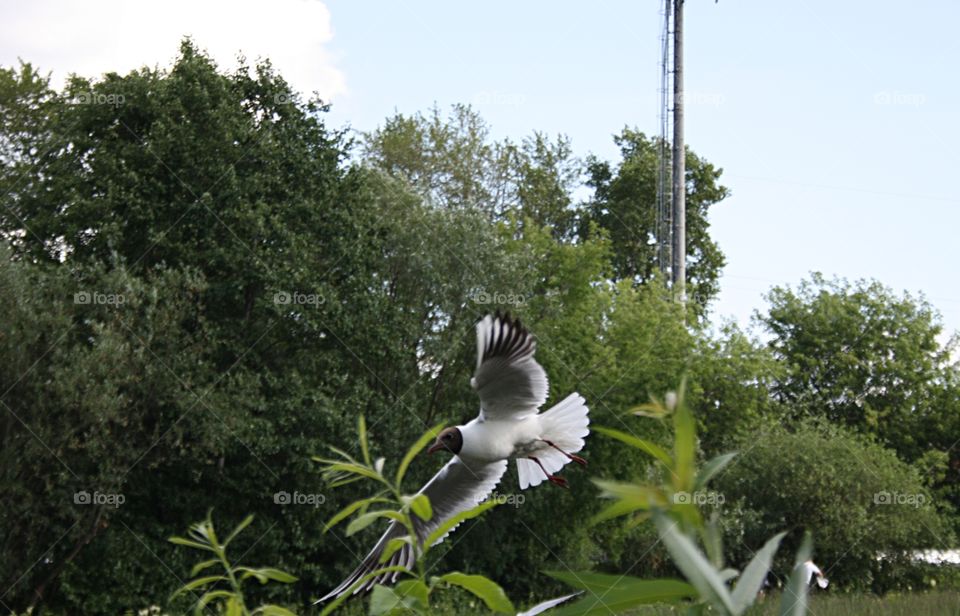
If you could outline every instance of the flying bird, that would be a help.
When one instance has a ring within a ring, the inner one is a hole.
[[[470,382],[480,399],[480,414],[466,424],[447,428],[440,432],[428,452],[449,452],[454,456],[418,493],[428,496],[433,512],[431,519],[425,521],[411,513],[417,538],[421,542],[446,520],[481,503],[495,488],[506,471],[510,459],[516,460],[520,489],[538,485],[545,480],[562,487],[567,487],[567,480],[555,474],[571,460],[585,467],[587,461],[575,454],[582,449],[589,430],[588,408],[583,397],[574,392],[545,412],[538,413],[548,396],[548,380],[545,371],[534,358],[536,339],[515,319],[498,314],[486,316],[477,323],[477,366]],[[406,535],[405,528],[393,520],[375,546],[358,567],[338,586],[317,603],[343,595],[359,580],[378,568],[398,565],[411,569],[414,564],[414,549],[407,543],[384,563],[378,562],[390,540]],[[393,583],[401,572],[388,572],[373,578],[355,588],[353,594],[367,591],[377,584]]]

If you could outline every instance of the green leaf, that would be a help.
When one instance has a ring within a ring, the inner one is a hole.
[[[364,463],[369,467],[371,464],[371,459],[369,451],[367,435],[367,428],[364,416],[360,415],[358,419],[358,435],[360,442]]]
[[[369,616],[378,616],[388,614],[402,606],[403,602],[401,597],[391,588],[378,584],[373,587],[370,597],[369,608]]]
[[[227,577],[220,575],[216,576],[207,576],[190,581],[186,583],[174,592],[171,598],[178,596],[187,592],[189,592],[212,583],[222,581],[227,581]]]
[[[202,570],[218,564],[221,562],[219,559],[210,559],[212,560],[203,561],[195,565],[191,570],[190,577],[194,577]]]
[[[175,536],[168,538],[168,541],[175,544],[213,552],[212,546],[181,537]]]
[[[253,521],[254,517],[253,514],[249,515],[237,525],[224,542],[222,547],[226,548],[229,543]]]
[[[663,602],[672,603],[697,596],[696,589],[686,582],[670,579],[643,580],[629,576],[605,574],[588,571],[571,572],[567,571],[546,571],[547,574],[572,586],[584,590],[586,594],[578,601],[550,613],[556,616],[568,616],[590,614],[603,614],[618,613],[636,606]]]
[[[639,509],[632,501],[620,500],[605,508],[589,519],[589,525],[595,525],[619,517],[631,514]]]
[[[432,507],[428,497],[424,494],[417,494],[410,502],[410,510],[425,522],[430,520],[433,516]]]
[[[325,533],[331,528],[358,510],[364,507],[377,502],[388,503],[393,501],[377,496],[372,497],[356,501],[345,507],[332,517],[325,525],[323,531]]]
[[[404,599],[411,598],[415,600],[421,606],[425,608],[428,606],[429,598],[429,590],[425,584],[419,579],[412,579],[410,580],[402,580],[395,585],[394,590],[397,595]]]
[[[592,482],[600,488],[605,496],[616,498],[617,502],[602,511],[591,519],[589,523],[594,524],[640,510],[648,510],[654,506],[664,507],[668,502],[660,489],[638,484],[605,480],[593,479]]]
[[[431,442],[444,427],[446,423],[440,423],[435,426],[422,435],[409,449],[401,462],[396,475],[396,485],[399,487],[406,472],[410,464],[415,456]]]
[[[202,614],[207,605],[211,602],[217,599],[228,599],[234,596],[233,592],[225,590],[213,590],[204,594],[199,600],[194,611],[196,615]]]
[[[680,531],[676,522],[659,511],[654,511],[654,521],[658,529],[661,539],[673,558],[674,563],[701,595],[716,607],[729,613],[735,612],[731,596],[719,573],[699,550],[691,539]]]
[[[439,580],[465,589],[481,599],[491,611],[511,614],[515,613],[514,607],[499,585],[483,576],[477,575],[469,575],[458,572],[452,572],[439,576]]]
[[[741,611],[746,610],[754,601],[769,570],[773,558],[786,532],[782,532],[771,538],[754,556],[743,572],[733,591],[732,596],[735,607]]]
[[[387,614],[399,614],[420,613],[422,608],[427,608],[427,588],[420,580],[405,580],[400,582],[393,588],[386,587],[378,584],[373,589],[370,600],[369,615],[376,616]]]
[[[487,500],[477,506],[465,511],[458,513],[445,521],[426,538],[423,544],[425,550],[432,546],[440,540],[456,526],[466,520],[474,518],[491,508],[496,506],[501,503],[496,500]]]
[[[379,559],[380,564],[388,561],[391,556],[399,549],[400,549],[405,545],[411,545],[411,540],[409,536],[402,537],[397,537],[390,540],[386,545]]]
[[[661,447],[651,442],[620,431],[618,430],[601,426],[596,426],[591,429],[597,432],[618,440],[643,451],[659,460],[666,468],[672,468],[673,464],[673,460],[669,453]]]
[[[378,481],[386,483],[382,476],[373,469],[358,464],[342,462],[329,463],[324,470],[324,473],[332,476],[333,473],[340,472],[368,478]]]
[[[270,604],[261,606],[255,609],[252,613],[254,616],[258,615],[267,616],[298,616],[293,612],[280,606]]]
[[[811,558],[812,548],[812,541],[810,533],[806,532],[796,556],[794,568],[782,593],[780,607],[779,616],[805,616],[807,612],[807,602],[808,584],[802,565]]]
[[[298,578],[283,571],[273,568],[260,568],[238,567],[235,570],[243,572],[242,580],[251,577],[255,577],[261,584],[265,583],[269,580],[285,583],[294,583]]]
[[[722,532],[719,522],[719,514],[715,511],[711,516],[710,520],[704,525],[702,532],[703,544],[707,555],[711,563],[718,569],[724,567],[724,556],[722,546]]]
[[[393,510],[374,510],[361,515],[352,520],[348,525],[346,532],[346,536],[351,536],[369,526],[375,521],[380,518],[388,518],[399,522],[403,524],[405,520],[403,515]]]
[[[225,613],[225,616],[244,616],[244,611],[240,599],[235,595],[231,595],[227,602]]]
[[[677,491],[693,492],[696,446],[696,426],[691,412],[686,406],[678,403],[678,407],[674,415],[674,454],[676,461],[674,472],[674,486]]]
[[[663,406],[656,398],[652,398],[652,402],[641,404],[635,407],[631,408],[628,412],[634,415],[644,417],[648,417],[657,419],[661,419],[667,416],[671,411]]]
[[[720,455],[713,458],[704,464],[697,476],[694,487],[695,491],[704,489],[709,481],[729,464],[737,454],[736,452],[732,452]]]

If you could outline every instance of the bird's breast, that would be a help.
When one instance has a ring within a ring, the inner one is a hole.
[[[463,439],[463,446],[460,453],[461,457],[489,462],[525,455],[526,450],[539,438],[539,422],[535,421],[536,415],[520,420],[488,420],[481,422],[472,422],[462,429]]]

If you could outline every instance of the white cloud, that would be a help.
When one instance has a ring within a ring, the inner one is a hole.
[[[269,2],[250,0],[218,1],[198,0],[168,0],[148,3],[131,0],[94,0],[86,3],[63,0],[38,0],[27,2],[0,0],[0,65],[15,65],[19,57],[45,72],[52,71],[57,85],[71,72],[90,77],[111,71],[122,73],[143,66],[168,68],[176,56],[181,38],[187,34],[224,69],[235,68],[237,55],[242,52],[251,63],[259,58],[268,58],[294,89],[309,94],[316,90],[327,102],[347,91],[345,79],[327,45],[333,37],[330,12],[320,0],[276,0]]]

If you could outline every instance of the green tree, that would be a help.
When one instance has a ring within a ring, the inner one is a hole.
[[[658,276],[656,210],[659,143],[628,127],[613,139],[621,150],[621,161],[615,165],[594,157],[587,162],[588,185],[595,191],[582,218],[580,233],[589,236],[591,223],[608,232],[612,243],[614,271],[617,278],[644,283]],[[709,234],[708,210],[730,194],[719,182],[722,171],[687,149],[686,156],[686,195],[687,293],[697,314],[703,314],[705,304],[719,292],[718,279],[726,258]]]
[[[419,113],[409,116],[397,114],[387,119],[383,126],[366,135],[363,142],[363,161],[367,164],[405,182],[431,205],[447,209],[472,208],[486,213],[491,221],[511,222],[519,231],[531,224],[537,227],[549,226],[556,238],[572,239],[575,229],[576,209],[573,202],[573,192],[580,184],[582,164],[573,154],[569,139],[561,135],[554,140],[537,131],[517,144],[508,139],[497,141],[490,138],[490,128],[478,113],[469,106],[455,104],[446,117],[435,107],[426,114]]]
[[[795,417],[818,416],[879,438],[910,462],[941,444],[935,434],[949,417],[960,413],[960,407],[944,404],[944,390],[956,382],[957,372],[950,355],[956,347],[956,338],[941,345],[942,323],[934,308],[922,298],[916,299],[907,294],[898,296],[877,281],[828,280],[816,273],[809,281],[803,281],[797,288],[775,287],[769,294],[770,310],[758,319],[773,337],[769,346],[787,370],[772,389]]]
[[[705,452],[715,455],[733,449],[741,439],[758,430],[770,417],[779,417],[782,411],[773,395],[773,388],[779,384],[785,372],[783,365],[766,345],[734,324],[725,324],[714,336],[705,331],[696,337],[696,349],[692,356],[690,371],[690,402],[702,427],[701,445]]]
[[[313,493],[318,479],[306,460],[360,408],[380,416],[402,395],[369,366],[380,366],[382,341],[396,339],[382,328],[380,313],[390,301],[377,287],[379,221],[365,172],[347,169],[341,136],[324,128],[320,103],[299,100],[266,62],[226,75],[187,41],[172,69],[109,73],[96,82],[74,77],[62,92],[52,92],[26,67],[2,73],[4,164],[0,179],[6,198],[0,213],[0,230],[12,245],[13,255],[3,260],[15,289],[5,295],[3,400],[23,421],[5,413],[2,475],[6,494],[18,495],[16,507],[4,507],[5,529],[30,529],[38,518],[51,520],[43,529],[11,532],[4,540],[2,579],[18,583],[2,601],[22,608],[41,593],[51,607],[82,613],[115,612],[167,596],[178,580],[165,569],[181,561],[163,539],[214,506],[229,520],[254,511],[271,532],[250,539],[251,555],[303,574],[303,600],[330,571],[321,565],[343,549],[316,541],[325,520],[320,508],[280,506],[271,496],[279,491]],[[97,490],[123,494],[126,502],[114,512],[76,505],[73,493]],[[128,295],[122,306],[73,302],[79,292]],[[45,562],[29,571],[24,563]]]

